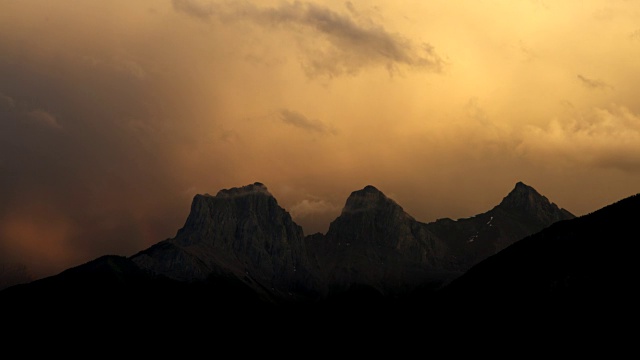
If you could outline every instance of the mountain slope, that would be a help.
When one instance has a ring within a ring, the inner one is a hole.
[[[537,315],[543,312],[580,314],[587,317],[620,314],[636,307],[637,291],[635,244],[637,237],[637,224],[640,219],[640,193],[619,201],[592,213],[578,218],[559,222],[512,245],[478,264],[439,292],[437,298],[440,303],[459,304],[462,299],[467,299],[464,307],[468,313],[488,310],[494,315],[498,313],[521,312],[528,309]]]
[[[490,210],[472,217],[458,220],[443,219],[427,224],[427,228],[437,236],[446,238],[451,250],[454,262],[459,273],[465,272],[472,266],[521,239],[539,231],[558,221],[574,218],[573,214],[551,202],[533,188],[519,181],[510,193],[496,206]]]

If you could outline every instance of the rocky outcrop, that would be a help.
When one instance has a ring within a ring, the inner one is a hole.
[[[215,195],[196,195],[193,200],[190,213],[183,228],[178,231],[177,235],[133,256],[132,260],[142,268],[181,281],[203,281],[213,277],[237,278],[270,299],[297,299],[308,296],[308,292],[318,287],[307,258],[302,228],[293,222],[290,215],[281,207],[263,184],[255,183],[244,187],[221,190]]]
[[[395,296],[409,291],[420,285],[426,284],[441,278],[442,261],[446,261],[448,249],[443,240],[434,236],[424,225],[405,212],[401,206],[374,187],[370,185],[362,189],[351,193],[340,216],[332,222],[325,237],[308,238],[308,246],[311,250],[313,258],[333,293],[345,291],[354,286],[372,288],[385,295]]]

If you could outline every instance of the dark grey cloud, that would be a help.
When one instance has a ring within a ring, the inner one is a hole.
[[[351,16],[355,14],[353,4],[345,3],[349,13],[340,13],[324,6],[302,2],[286,2],[276,7],[258,7],[249,3],[226,3],[222,5],[191,0],[172,0],[175,10],[203,20],[214,18],[223,21],[247,21],[260,26],[276,28],[291,31],[295,33],[306,32],[310,34],[297,44],[304,55],[302,65],[309,76],[324,75],[335,76],[343,74],[355,74],[365,67],[378,66],[386,67],[390,72],[395,72],[401,67],[424,69],[435,72],[441,72],[445,64],[443,59],[435,50],[433,46],[427,43],[418,43],[400,34],[389,32],[381,25],[370,19],[358,21]]]
[[[210,18],[214,13],[214,7],[212,3],[203,3],[198,1],[190,0],[172,0],[173,5],[176,10],[198,18],[205,20]]]
[[[335,133],[335,131],[319,120],[315,119],[311,119],[297,112],[284,109],[280,110],[278,115],[283,122],[296,127],[312,132],[323,133],[321,134]]]
[[[578,74],[577,76],[583,85],[589,88],[596,89],[606,89],[613,88],[612,86],[601,80],[588,78]]]

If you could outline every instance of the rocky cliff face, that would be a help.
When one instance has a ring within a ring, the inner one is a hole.
[[[371,185],[351,193],[340,216],[332,222],[326,236],[317,236],[308,239],[308,245],[314,259],[332,291],[344,291],[353,286],[365,286],[375,289],[385,295],[403,293],[418,285],[432,281],[436,271],[440,269],[440,262],[447,257],[447,248],[443,241],[432,234],[420,223],[404,211],[402,207]]]
[[[516,217],[533,227],[544,228],[557,221],[574,218],[575,216],[566,210],[558,207],[557,205],[551,202],[544,196],[540,194],[533,188],[519,181],[515,187],[501,202],[494,210],[498,210]]]
[[[255,183],[244,187],[221,190],[216,196],[196,195],[193,200],[190,213],[183,228],[179,230],[175,238],[166,240],[133,256],[132,260],[141,267],[177,280],[186,281],[202,281],[212,277],[229,277],[239,279],[269,297],[294,300],[298,296],[303,296],[306,291],[317,287],[307,259],[302,228],[293,222],[289,214],[281,207],[263,184]]]

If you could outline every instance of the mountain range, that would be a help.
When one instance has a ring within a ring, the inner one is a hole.
[[[560,301],[566,308],[586,300],[591,305],[611,306],[611,299],[628,298],[632,288],[630,248],[635,224],[640,214],[640,196],[635,195],[590,214],[578,217],[552,203],[533,188],[520,182],[492,209],[472,217],[454,220],[447,218],[428,223],[420,222],[404,211],[401,206],[371,185],[350,194],[340,215],[331,223],[327,232],[306,235],[261,182],[220,191],[215,195],[201,194],[194,196],[185,225],[175,235],[129,257],[106,255],[53,276],[0,290],[0,302],[15,307],[28,305],[42,315],[63,311],[68,316],[80,307],[100,309],[100,314],[164,314],[175,319],[195,316],[238,321],[276,312],[279,317],[313,316],[316,321],[359,315],[403,319],[419,317],[445,321],[456,314],[508,313],[535,303],[539,309],[558,308]]]

